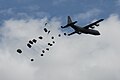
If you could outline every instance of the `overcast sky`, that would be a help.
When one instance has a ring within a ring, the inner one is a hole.
[[[120,10],[119,12],[120,4],[120,0],[97,0],[99,1],[93,0],[8,0],[10,1],[4,0],[0,0],[0,80],[120,80]],[[70,33],[66,31],[72,28],[61,30],[60,26],[66,24],[66,19],[69,14],[73,20],[77,20],[79,22],[76,24],[83,26],[93,21],[102,18],[106,19],[100,23],[100,26],[95,28],[96,30],[100,31],[101,35],[99,36],[95,36],[87,34],[83,34],[79,35],[76,34],[69,37],[62,34],[65,32]],[[49,46],[46,44],[51,41],[51,36],[55,36],[55,45],[52,47],[50,47],[50,51],[45,51],[44,56],[40,56],[42,50]],[[36,44],[30,49],[25,45],[29,42],[28,41],[34,38],[38,40]],[[45,27],[51,31],[49,35],[48,35],[43,31],[44,27]],[[18,54],[16,50],[20,48],[23,51],[22,54]],[[38,39],[39,36],[43,36],[43,40]],[[30,60],[32,58],[36,60],[32,62]],[[61,37],[58,37],[58,34],[61,34]],[[45,26],[46,21],[47,25]]]

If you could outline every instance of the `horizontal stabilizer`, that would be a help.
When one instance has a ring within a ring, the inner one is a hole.
[[[66,28],[70,26],[68,25],[64,26],[61,26],[61,28]]]
[[[61,26],[61,28],[66,28],[70,26],[75,24],[76,23],[78,22],[76,20],[75,22],[71,22],[73,23],[68,24],[65,26]]]
[[[69,36],[75,34],[77,32],[73,32],[69,34],[67,35]]]

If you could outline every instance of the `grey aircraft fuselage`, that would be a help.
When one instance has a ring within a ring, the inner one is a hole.
[[[74,24],[78,22],[76,21],[73,22],[70,16],[68,16],[68,20],[67,25],[63,26],[60,27],[62,28],[66,28],[70,26],[71,27],[75,30],[75,31],[69,34],[68,35],[68,36],[72,35],[76,33],[79,34],[83,33],[86,34],[99,35],[100,35],[99,31],[93,29],[96,28],[93,26],[99,26],[99,24],[97,24],[105,19],[101,19],[87,25],[83,27],[81,27]]]
[[[86,29],[83,27],[78,26],[73,24],[69,25],[74,29],[76,33],[82,33],[95,35],[100,35],[99,31],[91,29]]]

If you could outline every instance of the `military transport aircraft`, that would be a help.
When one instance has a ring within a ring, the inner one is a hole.
[[[99,26],[99,24],[97,24],[105,19],[101,19],[92,23],[87,25],[83,27],[81,27],[74,24],[78,22],[76,21],[72,22],[71,18],[72,17],[68,16],[68,22],[66,26],[61,26],[61,28],[66,28],[70,26],[71,27],[75,30],[75,31],[69,34],[68,35],[68,36],[72,35],[76,33],[81,34],[82,33],[96,35],[100,35],[99,31],[95,30],[94,31],[95,26]]]

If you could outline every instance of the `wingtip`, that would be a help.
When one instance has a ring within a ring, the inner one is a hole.
[[[102,22],[104,19],[101,19]]]

